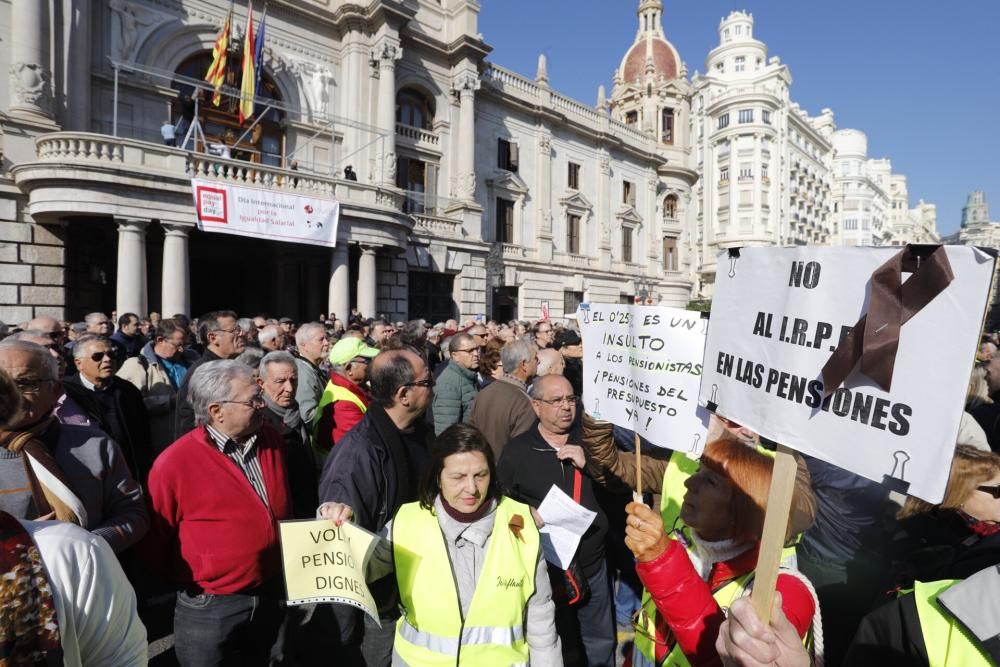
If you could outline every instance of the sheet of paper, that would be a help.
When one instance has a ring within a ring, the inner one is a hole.
[[[581,506],[554,484],[537,510],[545,524],[540,530],[543,552],[547,561],[566,570],[570,565],[579,545],[580,539],[594,521],[596,513]]]

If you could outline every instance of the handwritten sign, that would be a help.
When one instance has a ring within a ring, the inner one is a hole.
[[[947,246],[943,248],[953,278],[947,286],[897,328],[899,340],[892,369],[891,390],[884,390],[856,365],[841,386],[825,387],[822,369],[840,343],[868,311],[873,273],[896,256],[902,248],[748,248],[720,256],[700,397],[702,404],[715,404],[717,413],[740,423],[766,437],[880,483],[885,475],[908,485],[908,493],[936,503],[943,497],[993,272],[994,258],[973,247]],[[919,274],[901,274],[904,281]],[[881,333],[876,323],[871,332]]]
[[[632,429],[657,446],[679,450],[694,458],[699,457],[703,448],[709,413],[697,402],[708,321],[695,312],[660,306],[640,306],[582,303],[577,315],[584,346],[584,406],[592,416]]]
[[[375,547],[378,537],[350,523],[337,527],[327,520],[306,520],[302,521],[284,521],[279,523],[282,557],[288,604],[293,605],[321,602],[332,602],[350,605],[362,610],[378,623],[377,608],[365,580],[366,565]]]

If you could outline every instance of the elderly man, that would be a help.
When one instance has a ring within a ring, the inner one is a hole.
[[[362,421],[343,438],[327,461],[320,484],[320,499],[325,502],[344,504],[352,508],[356,524],[375,533],[382,531],[402,504],[418,500],[418,483],[430,465],[428,448],[433,435],[425,427],[423,414],[431,402],[434,380],[422,358],[409,350],[391,350],[379,354],[372,363],[371,376],[373,402]],[[366,665],[389,665],[391,661],[395,621],[398,617],[398,590],[393,575],[371,583],[371,590],[381,616],[381,628],[365,615],[361,650]],[[359,613],[339,604],[336,610],[342,643],[349,644]]]
[[[140,486],[130,473],[121,449],[107,435],[93,427],[60,424],[52,414],[62,389],[55,361],[45,348],[28,341],[0,341],[0,368],[12,377],[21,394],[21,408],[0,431],[0,510],[22,519],[34,519],[48,516],[77,524],[104,538],[117,554],[140,540],[147,530],[149,522]]]
[[[553,347],[563,356],[565,363],[563,374],[571,382],[575,394],[582,397],[583,385],[583,349],[582,340],[578,332],[571,329],[563,329],[556,337]]]
[[[180,665],[266,665],[282,619],[278,521],[293,518],[283,440],[274,430],[262,423],[261,409],[266,405],[251,369],[233,359],[205,362],[190,374],[186,382],[198,426],[181,437],[158,457],[149,476],[149,493],[154,525],[145,544],[148,562],[169,577],[178,590],[174,618],[175,650]]]
[[[121,447],[133,477],[141,483],[145,482],[154,457],[151,441],[149,420],[141,391],[132,384],[114,375],[115,363],[111,341],[105,337],[89,334],[80,338],[74,348],[74,360],[78,373],[67,378],[64,384],[66,392],[83,409],[87,416]]]
[[[551,323],[547,320],[540,320],[533,325],[531,332],[533,339],[539,349],[545,349],[552,346],[554,334]]]
[[[58,344],[60,346],[64,345],[66,341],[66,333],[61,322],[50,316],[38,316],[28,322],[25,330],[35,332],[47,336],[51,342]]]
[[[564,358],[557,350],[550,348],[545,348],[538,351],[538,366],[536,374],[539,377],[547,375],[562,375],[565,368],[565,363]]]
[[[124,351],[125,356],[119,360],[119,365],[127,358],[138,356],[145,342],[144,338],[139,331],[139,326],[140,318],[134,313],[125,313],[118,318],[118,330],[110,336],[111,340],[117,342]]]
[[[449,426],[455,423],[469,421],[473,403],[478,393],[478,369],[480,358],[480,349],[472,336],[460,332],[449,340],[448,352],[450,359],[446,367],[436,380],[432,408],[435,434],[439,435]]]
[[[262,389],[267,409],[262,412],[264,421],[284,438],[288,476],[292,495],[293,515],[297,518],[313,518],[318,504],[317,495],[318,473],[311,448],[309,423],[303,420],[299,407],[296,402],[297,370],[297,359],[290,353],[283,351],[269,352],[261,359],[258,371],[258,383]]]
[[[377,320],[371,324],[370,333],[370,346],[382,349],[388,342],[391,337],[395,334],[395,330],[392,324],[382,320]]]
[[[331,367],[330,379],[325,388],[313,420],[314,434],[314,446],[318,454],[325,457],[346,434],[363,419],[371,401],[364,387],[368,377],[368,365],[380,351],[364,344],[359,338],[345,337],[336,343],[329,352]]]
[[[537,368],[537,348],[528,340],[515,340],[505,345],[501,352],[503,376],[490,384],[478,394],[472,408],[469,421],[483,433],[498,459],[503,448],[510,439],[529,429],[535,420],[527,390],[527,383],[535,376]]]
[[[296,322],[292,318],[286,317],[281,317],[278,323],[282,333],[286,339],[290,339],[296,332]]]
[[[283,350],[285,345],[285,335],[280,326],[271,324],[273,325],[267,325],[258,331],[257,336],[257,340],[260,346],[267,352]]]
[[[131,383],[141,392],[150,421],[151,441],[154,457],[174,440],[174,415],[177,403],[177,394],[188,369],[184,356],[187,334],[186,329],[173,319],[159,321],[152,340],[145,345],[138,356],[128,359],[117,373],[118,377]]]
[[[585,601],[571,607],[557,598],[557,627],[563,642],[565,664],[614,665],[616,640],[611,594],[605,563],[605,540],[609,522],[595,494],[596,482],[586,475],[584,449],[573,442],[572,431],[576,413],[576,397],[569,382],[558,374],[537,378],[531,388],[531,408],[537,419],[529,429],[506,444],[497,466],[498,476],[511,497],[537,508],[554,486],[572,498],[579,487],[578,503],[598,514],[581,539],[575,559],[587,580],[591,595]],[[562,570],[551,570],[557,586],[563,576]],[[585,654],[585,660],[580,660],[580,653]]]
[[[296,363],[298,374],[298,385],[295,396],[302,418],[307,424],[311,424],[314,418],[328,378],[320,368],[330,349],[325,326],[318,322],[303,324],[295,334],[297,352]]]
[[[466,333],[473,337],[474,341],[481,349],[485,347],[490,337],[489,329],[482,324],[476,324],[467,331]]]
[[[245,350],[245,338],[237,323],[238,317],[233,311],[216,311],[202,316],[199,321],[199,336],[206,349],[201,357],[191,364],[183,382],[178,390],[177,405],[174,426],[174,438],[179,438],[195,426],[194,410],[187,400],[187,382],[194,370],[203,363],[225,359],[234,359]]]

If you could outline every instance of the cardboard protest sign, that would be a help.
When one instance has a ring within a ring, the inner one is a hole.
[[[909,493],[936,504],[943,498],[994,267],[994,259],[976,248],[957,246],[925,247],[921,249],[808,247],[786,248],[745,248],[720,255],[700,396],[701,403],[771,439],[875,481],[893,477]]]
[[[283,521],[279,524],[282,558],[288,604],[295,605],[319,602],[332,602],[350,605],[362,610],[378,623],[377,608],[367,585],[365,577],[366,565],[375,547],[378,537],[348,522],[338,527],[328,520]]]
[[[699,457],[703,448],[709,414],[697,401],[702,371],[702,362],[708,322],[700,313],[661,306],[642,306],[584,303],[576,315],[581,328],[584,351],[584,407],[592,416],[632,429],[655,445],[681,451],[694,458]]]

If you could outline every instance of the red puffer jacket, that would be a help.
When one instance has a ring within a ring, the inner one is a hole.
[[[667,639],[671,633],[693,667],[721,665],[715,646],[719,628],[726,617],[711,593],[729,582],[755,569],[758,553],[757,547],[726,561],[714,564],[707,582],[701,579],[682,544],[672,539],[663,554],[651,561],[637,564],[637,573],[657,606],[657,664],[664,659],[674,642]],[[814,600],[805,584],[793,575],[779,574],[775,589],[782,594],[782,609],[803,638],[809,629],[815,610]]]

